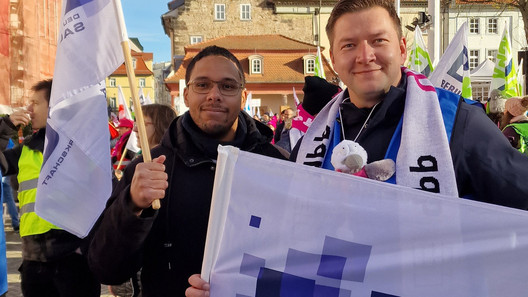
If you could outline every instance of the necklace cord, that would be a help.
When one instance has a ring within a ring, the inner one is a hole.
[[[381,101],[377,103],[376,103],[371,110],[355,138],[354,137],[354,142],[356,142],[360,135],[362,133],[375,109],[377,106]],[[341,111],[342,109],[340,106],[339,111],[339,113],[341,128],[343,140],[347,138],[345,136],[345,132],[342,115]],[[350,98],[346,98],[344,99],[343,99],[342,103],[343,103]]]

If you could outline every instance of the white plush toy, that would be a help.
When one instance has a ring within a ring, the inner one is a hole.
[[[365,177],[376,180],[383,181],[388,180],[395,172],[395,162],[391,159],[384,159],[367,164],[368,156],[366,150],[356,142],[349,140],[342,140],[334,149],[331,158],[331,163],[334,167],[336,171],[355,175]]]

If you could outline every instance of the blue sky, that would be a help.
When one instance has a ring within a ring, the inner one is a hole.
[[[137,37],[144,48],[144,52],[152,52],[154,56],[154,62],[170,61],[170,39],[164,32],[161,22],[161,15],[169,11],[167,5],[170,0],[121,0],[127,31],[129,37]]]

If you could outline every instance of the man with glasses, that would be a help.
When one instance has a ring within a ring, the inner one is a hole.
[[[184,92],[185,104],[189,107],[189,111],[175,119],[165,134],[160,145],[152,150],[153,161],[145,164],[141,158],[136,159],[126,168],[123,176],[113,193],[94,233],[89,255],[89,261],[92,269],[104,284],[120,284],[141,268],[142,296],[184,296],[188,284],[187,280],[190,275],[200,272],[205,242],[216,163],[218,145],[233,145],[243,150],[278,158],[286,159],[277,148],[270,144],[272,132],[267,126],[254,120],[242,111],[246,97],[244,73],[241,64],[230,52],[223,48],[212,46],[206,48],[193,58],[187,67],[186,77],[187,87]],[[161,199],[161,208],[155,211],[151,206],[154,199]]]

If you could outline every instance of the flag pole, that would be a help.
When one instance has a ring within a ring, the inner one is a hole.
[[[120,159],[116,169],[115,172],[116,177],[120,180],[122,176],[122,170],[120,170],[121,165],[128,151],[128,150],[125,146],[125,148]]]
[[[147,137],[145,124],[140,102],[139,100],[135,76],[134,70],[132,67],[132,60],[130,50],[129,41],[124,20],[121,3],[121,0],[114,0],[115,9],[117,16],[119,27],[119,32],[121,32],[121,44],[125,60],[125,65],[130,86],[133,102],[135,109],[136,122],[138,129],[139,136],[144,162],[151,162],[150,150]],[[152,204],[152,209],[160,209],[160,204],[159,199],[155,199]]]

